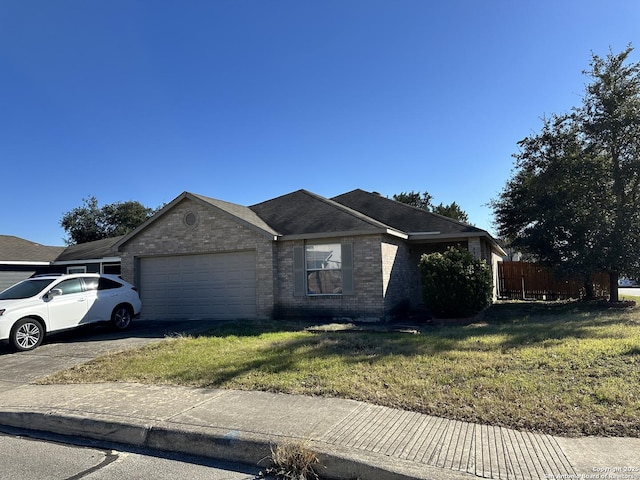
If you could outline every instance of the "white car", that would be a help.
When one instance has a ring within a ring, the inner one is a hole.
[[[96,274],[70,274],[37,276],[22,281],[0,293],[0,340],[8,340],[11,346],[18,351],[32,350],[40,345],[46,334],[97,322],[110,321],[115,329],[122,330],[128,328],[133,318],[139,315],[141,310],[141,301],[135,287],[117,276]]]

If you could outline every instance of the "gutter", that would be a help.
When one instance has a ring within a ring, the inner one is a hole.
[[[405,233],[391,229],[379,228],[381,229],[369,230],[351,230],[347,231],[325,232],[301,234],[283,235],[278,237],[274,237],[274,239],[281,241],[303,240],[308,239],[317,239],[341,237],[360,236],[368,235],[385,234],[397,237],[406,240],[411,237]]]
[[[507,254],[504,250],[488,232],[484,231],[479,231],[477,232],[456,233],[448,234],[443,234],[440,232],[411,232],[408,237],[408,241],[426,241],[427,243],[434,242],[438,242],[449,239],[453,240],[475,238],[484,238],[488,239],[492,246],[492,249],[502,256],[506,256]]]
[[[31,266],[29,265],[38,266],[48,266],[53,264],[53,262],[44,261],[0,261],[1,266],[2,265],[12,265]]]
[[[116,256],[112,257],[95,258],[75,260],[57,261],[52,262],[51,265],[72,265],[92,263],[106,263],[121,262],[121,258]]]

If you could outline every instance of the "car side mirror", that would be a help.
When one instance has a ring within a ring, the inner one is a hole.
[[[61,296],[63,293],[61,289],[58,289],[54,288],[47,293],[47,298],[50,300],[54,298],[54,297]]]

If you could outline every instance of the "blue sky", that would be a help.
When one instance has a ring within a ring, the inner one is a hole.
[[[94,195],[101,205],[134,199],[150,207],[159,206],[188,191],[248,206],[304,187],[327,198],[359,187],[388,196],[405,191],[429,191],[436,204],[456,201],[468,214],[472,223],[493,233],[492,212],[487,203],[499,193],[510,175],[518,140],[539,130],[542,116],[566,111],[580,103],[588,79],[584,74],[593,52],[601,56],[635,45],[632,61],[640,60],[640,3],[635,0],[495,0],[384,0],[210,0],[0,0],[0,161],[2,176],[0,234],[14,235],[47,245],[63,245],[62,215]]]

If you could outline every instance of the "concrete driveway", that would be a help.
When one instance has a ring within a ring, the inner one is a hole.
[[[6,391],[31,382],[39,378],[90,360],[109,351],[116,351],[139,347],[154,341],[158,341],[168,336],[179,334],[190,334],[197,335],[206,331],[213,321],[198,320],[194,321],[149,321],[139,320],[134,322],[126,332],[115,332],[106,325],[90,326],[46,337],[42,345],[30,352],[13,352],[6,343],[0,343],[0,391]]]

